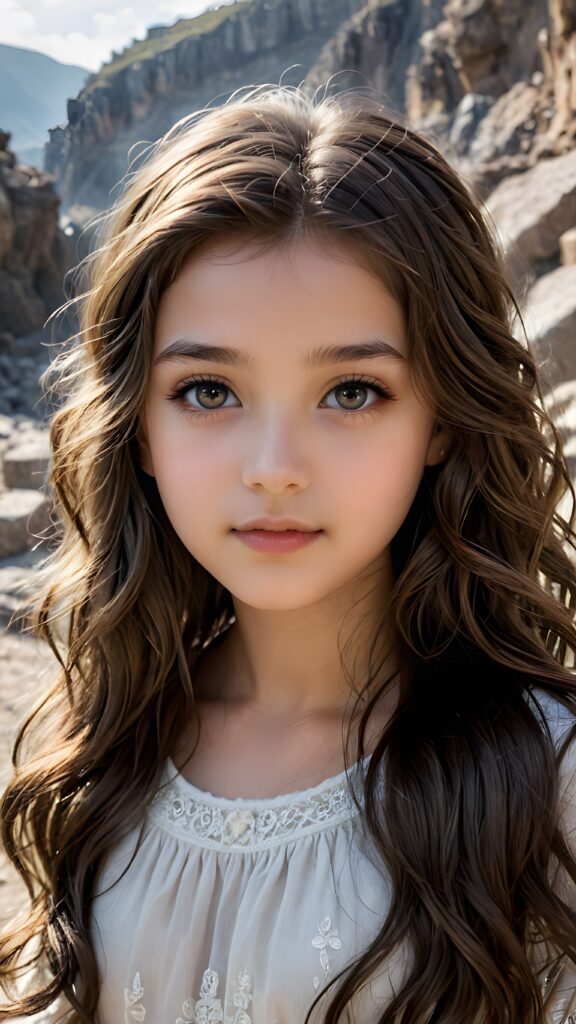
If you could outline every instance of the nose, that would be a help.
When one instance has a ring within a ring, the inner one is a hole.
[[[242,478],[244,485],[250,488],[262,488],[273,493],[304,490],[309,486],[311,475],[310,461],[306,454],[306,444],[296,427],[293,418],[281,414],[276,408],[262,423],[253,425],[253,434],[246,444],[247,453],[243,459]]]

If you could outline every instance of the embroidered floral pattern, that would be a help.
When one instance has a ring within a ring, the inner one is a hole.
[[[148,805],[147,811],[150,819],[172,834],[205,847],[229,851],[259,850],[291,840],[297,837],[339,824],[358,813],[346,779],[334,782],[326,787],[315,787],[310,796],[295,794],[295,799],[272,798],[269,804],[265,800],[243,801],[241,806],[233,806],[234,801],[216,797],[201,799],[188,791],[191,787],[179,775],[161,788]],[[352,780],[354,773],[353,767],[349,773]],[[362,802],[362,794],[357,792],[358,799]]]
[[[219,981],[218,975],[215,971],[208,969],[204,973],[200,991],[200,997],[196,1004],[194,1012],[194,1024],[223,1024],[224,1020],[224,1014],[221,1000],[217,997],[217,993]]]
[[[326,916],[323,920],[317,927],[317,933],[312,940],[312,945],[316,948],[320,950],[320,963],[324,973],[325,980],[329,980],[331,973],[331,967],[329,955],[329,948],[337,950],[341,949],[343,944],[337,929],[333,928],[330,916]],[[320,986],[320,977],[314,976],[313,981],[314,989],[317,990]]]
[[[198,1001],[189,996],[182,1004],[182,1015],[176,1019],[175,1024],[252,1024],[252,1019],[248,1012],[253,999],[252,988],[252,976],[245,971],[240,971],[232,996],[232,1003],[236,1011],[228,1015],[218,994],[220,980],[218,973],[209,967],[203,974]],[[312,940],[311,945],[320,951],[320,961],[325,980],[329,979],[331,972],[329,949],[340,950],[343,944],[337,929],[332,927],[331,916],[326,916],[317,926],[317,931]],[[125,989],[125,1024],[135,1021],[141,1022],[145,1020],[146,1010],[142,1002],[144,992],[139,971],[134,976],[131,990]],[[314,975],[313,984],[315,991],[320,987],[320,978]],[[279,1024],[276,1019],[271,1024]]]
[[[222,1001],[218,996],[219,977],[217,972],[209,968],[204,971],[198,1001],[188,996],[182,1005],[182,1015],[176,1019],[175,1024],[252,1024],[252,1018],[247,1012],[253,997],[251,991],[252,977],[244,971],[239,972],[238,981],[232,996],[232,1001],[235,1011],[231,1015],[226,1014]],[[144,994],[138,971],[134,978],[131,990],[125,989],[125,1024],[134,1021],[145,1021],[146,1009],[140,1001]]]
[[[183,1017],[178,1017],[175,1024],[194,1024],[194,1000],[188,997],[184,1002],[182,1006]]]
[[[130,1024],[130,1022],[141,1022],[145,1020],[146,1011],[143,1005],[140,1001],[144,994],[140,979],[140,975],[138,971],[133,979],[132,990],[124,989],[125,999],[125,1024]]]

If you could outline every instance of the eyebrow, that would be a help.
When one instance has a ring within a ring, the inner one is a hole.
[[[204,343],[189,338],[180,338],[168,346],[157,355],[154,361],[155,366],[169,362],[179,362],[189,359],[194,359],[224,364],[247,370],[255,369],[255,361],[248,353],[234,348]],[[383,357],[405,362],[407,358],[384,339],[374,338],[365,341],[338,346],[334,345],[325,345],[305,352],[302,364],[304,369],[320,368],[330,364],[356,360],[362,360]]]

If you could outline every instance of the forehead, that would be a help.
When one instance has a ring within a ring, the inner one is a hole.
[[[343,332],[350,341],[350,330],[363,334],[385,327],[401,341],[406,323],[401,307],[359,254],[351,247],[325,238],[297,237],[286,241],[264,242],[256,240],[236,240],[205,246],[185,262],[177,278],[162,295],[157,313],[156,330],[157,349],[169,343],[175,336],[192,327],[214,333],[210,340],[241,335],[244,342],[273,333],[296,343],[304,334],[309,341],[324,335],[318,340],[335,340]]]

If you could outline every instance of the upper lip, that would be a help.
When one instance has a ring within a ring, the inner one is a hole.
[[[237,528],[238,530],[263,529],[274,531],[291,530],[295,530],[303,532],[317,532],[315,529],[297,520],[285,517],[279,517],[277,518],[264,516],[248,521]]]

